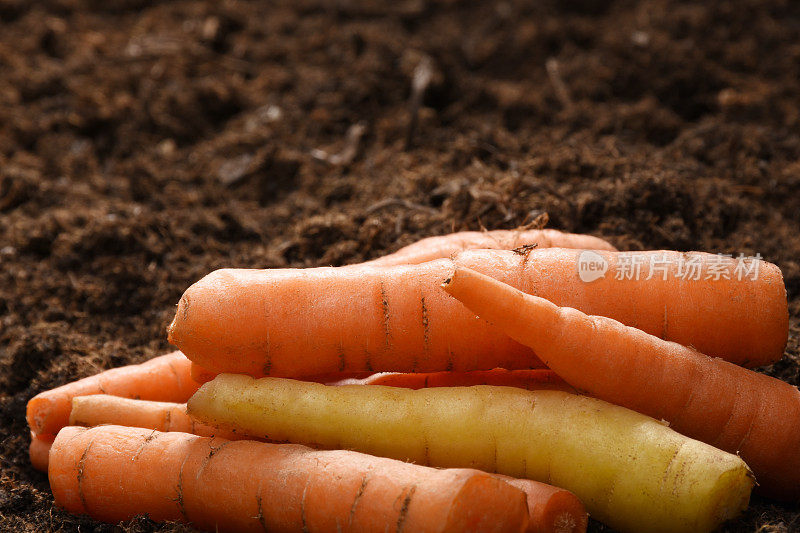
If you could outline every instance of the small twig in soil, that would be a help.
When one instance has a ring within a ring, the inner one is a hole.
[[[433,215],[438,214],[437,210],[433,208],[420,204],[415,203],[404,199],[394,198],[388,198],[375,203],[370,206],[366,209],[366,213],[370,214],[376,211],[389,207],[404,207],[408,209],[423,211]]]
[[[357,155],[361,139],[366,130],[366,123],[360,122],[350,126],[347,131],[345,139],[345,144],[342,150],[333,154],[321,149],[315,149],[311,151],[311,155],[316,159],[327,162],[336,166],[344,166],[348,165],[354,161]]]
[[[477,218],[488,212],[491,208],[495,208],[505,216],[505,220],[507,221],[513,218],[513,214],[506,206],[506,201],[497,193],[492,191],[479,189],[476,185],[469,188],[469,193],[474,200],[481,202],[485,201],[487,202],[480,210],[476,218]]]
[[[546,69],[550,80],[555,91],[556,96],[564,109],[569,109],[574,105],[568,89],[562,78],[558,60],[554,58],[549,58],[546,62]]]
[[[424,56],[413,72],[412,87],[409,104],[410,116],[410,120],[407,132],[405,146],[406,150],[410,149],[412,144],[419,120],[418,116],[424,94],[433,77],[433,62],[431,58]]]
[[[529,230],[534,229],[543,229],[548,225],[549,221],[549,214],[546,212],[540,212],[532,221],[518,228],[520,232],[521,231]]]

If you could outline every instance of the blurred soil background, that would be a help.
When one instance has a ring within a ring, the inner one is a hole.
[[[764,371],[797,385],[800,364],[800,4],[789,0],[596,2],[588,0],[477,2],[405,0],[395,2],[345,1],[294,2],[87,0],[0,1],[0,531],[185,531],[185,526],[155,524],[144,518],[114,527],[70,516],[53,507],[46,477],[29,467],[25,402],[37,392],[107,368],[141,360],[170,350],[164,333],[182,291],[209,271],[222,267],[299,267],[353,263],[385,254],[419,238],[455,230],[509,228],[549,220],[549,227],[604,236],[621,249],[669,248],[762,256],[783,268],[789,300],[792,327],[785,360]],[[800,510],[755,498],[749,512],[726,531],[765,532],[800,531]]]

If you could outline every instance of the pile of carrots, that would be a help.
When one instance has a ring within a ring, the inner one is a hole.
[[[585,531],[589,514],[620,531],[710,531],[745,509],[753,487],[771,498],[800,501],[800,390],[750,369],[780,360],[788,337],[788,310],[781,270],[757,258],[749,261],[750,278],[732,275],[736,260],[704,253],[640,252],[636,280],[621,274],[629,257],[600,238],[548,230],[460,232],[420,241],[387,256],[359,265],[310,269],[222,270],[211,273],[185,291],[167,333],[178,351],[135,365],[114,369],[38,394],[27,405],[32,466],[47,472],[57,506],[111,523],[142,515],[161,521],[181,521],[209,531]],[[577,273],[585,249],[608,266],[604,276],[585,282]],[[696,277],[684,276],[687,263],[696,268]]]

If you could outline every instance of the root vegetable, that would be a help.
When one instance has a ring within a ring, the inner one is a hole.
[[[552,484],[574,492],[594,517],[621,531],[703,532],[713,530],[722,522],[737,515],[747,504],[754,479],[742,459],[681,435],[650,417],[592,398],[556,391],[529,391],[508,387],[485,386],[438,388],[415,390],[378,386],[330,386],[277,378],[254,379],[243,375],[223,374],[201,387],[188,403],[188,413],[211,425],[221,425],[275,440],[297,442],[328,448],[343,448],[440,467],[469,467]]]
[[[29,456],[32,466],[39,471],[46,472],[48,467],[49,453],[53,440],[46,437],[39,436],[31,432],[31,442],[29,448]]]
[[[37,435],[52,439],[59,430],[68,424],[73,397],[97,394],[107,394],[124,397],[163,401],[185,402],[198,388],[199,384],[190,378],[190,361],[179,352],[174,352],[150,360],[138,365],[132,365],[111,369],[38,394],[27,403],[27,419],[30,429]]]
[[[444,289],[515,339],[533,348],[546,364],[572,385],[594,396],[668,422],[677,431],[742,457],[756,474],[760,490],[773,497],[792,500],[800,499],[800,391],[795,387],[775,378],[748,370],[717,358],[711,358],[691,348],[663,340],[605,317],[587,315],[575,309],[557,306],[545,299],[529,295],[491,278],[468,269],[457,269]]]
[[[116,425],[141,428],[166,432],[183,432],[203,436],[214,436],[231,440],[246,438],[246,436],[233,431],[222,430],[193,420],[187,413],[186,404],[132,399],[106,395],[93,395],[74,398],[68,425],[90,427],[102,425]]]
[[[143,429],[101,425],[91,429],[68,427],[59,432],[51,450],[49,478],[56,504],[75,514],[87,514],[96,519],[113,523],[144,514],[157,521],[180,520],[209,531],[261,532],[266,531],[349,531],[382,532],[389,528],[397,532],[494,531],[524,531],[529,522],[525,493],[486,473],[464,469],[438,470],[347,451],[317,451],[302,446],[216,439],[180,433],[161,433]]]
[[[500,368],[487,371],[456,372],[416,373],[378,373],[362,379],[346,379],[328,383],[332,385],[381,385],[414,389],[435,387],[470,386],[477,385],[493,385],[519,387],[528,390],[561,390],[575,393],[575,389],[566,383],[551,370],[547,369],[523,370],[505,370]]]
[[[530,518],[528,533],[584,533],[588,525],[588,515],[584,506],[576,496],[569,491],[543,483],[531,480],[514,478],[497,474],[502,479],[512,486],[524,491],[527,496]]]
[[[542,367],[542,363],[528,347],[519,344],[442,292],[438,286],[452,273],[452,261],[440,260],[413,266],[255,270],[219,270],[198,281],[184,293],[169,331],[169,338],[195,363],[214,373],[228,372],[262,376],[296,377],[339,372],[425,372],[489,370],[498,367],[512,370]],[[785,290],[779,268],[760,260],[758,279],[691,281],[675,279],[677,262],[666,282],[643,267],[640,280],[616,280],[613,274],[589,283],[578,278],[579,250],[545,249],[523,254],[489,250],[464,252],[455,259],[458,265],[473,268],[530,293],[544,297],[561,306],[571,306],[591,314],[606,316],[664,338],[695,347],[708,354],[753,367],[780,359],[788,336],[788,310]],[[686,255],[675,252],[641,252],[646,257],[666,257],[679,262]],[[719,258],[709,254],[689,254],[705,269]],[[610,252],[591,252],[600,255],[616,270],[621,255]]]
[[[542,229],[538,230],[515,230],[467,231],[426,238],[409,245],[391,254],[369,261],[363,264],[378,266],[387,266],[409,264],[417,264],[437,259],[448,258],[459,252],[470,249],[489,249],[512,250],[525,246],[534,246],[538,249],[545,248],[556,248],[591,249],[613,251],[617,250],[605,240],[589,235],[567,233],[551,229]]]

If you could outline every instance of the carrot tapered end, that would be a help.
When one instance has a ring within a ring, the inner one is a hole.
[[[558,323],[558,307],[545,299],[530,295],[491,277],[465,267],[456,266],[451,278],[443,285],[443,289],[480,317],[490,323],[498,326],[513,339],[524,344],[530,338],[540,338],[543,332],[554,331]]]
[[[35,434],[31,432],[31,443],[29,449],[29,455],[32,466],[36,469],[43,472],[47,472],[49,460],[49,454],[52,444],[52,440],[48,438],[39,437]]]

